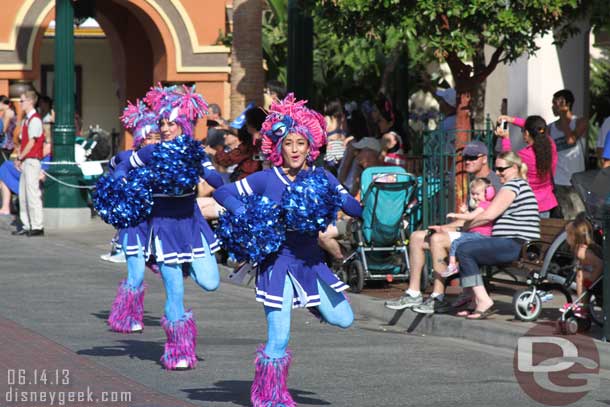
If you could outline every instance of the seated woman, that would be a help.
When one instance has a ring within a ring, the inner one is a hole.
[[[504,152],[499,155],[495,163],[497,173],[503,185],[487,209],[469,222],[467,226],[471,228],[494,222],[492,236],[488,238],[462,243],[456,251],[456,257],[460,264],[462,288],[472,288],[475,298],[475,310],[466,317],[470,319],[483,319],[495,312],[492,300],[486,291],[480,271],[480,265],[493,265],[512,262],[518,259],[523,243],[540,238],[540,215],[536,198],[526,179],[527,173],[527,167],[514,152]]]

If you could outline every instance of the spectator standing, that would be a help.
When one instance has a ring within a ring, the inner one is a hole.
[[[604,121],[601,126],[598,134],[597,143],[596,148],[597,146],[597,156],[601,159],[604,148],[605,141],[608,136],[608,134],[610,131],[610,116],[609,115]]]
[[[527,180],[535,195],[538,203],[541,218],[549,218],[552,209],[556,208],[558,203],[553,191],[553,177],[556,171],[557,163],[557,151],[555,143],[547,134],[546,130],[547,124],[541,116],[530,116],[525,120],[517,117],[505,116],[499,116],[498,122],[506,121],[522,128],[523,137],[526,147],[518,151],[518,155],[527,166]],[[499,127],[495,133],[502,138],[502,151],[513,151],[508,131]]]
[[[370,137],[369,129],[367,123],[364,113],[359,109],[356,109],[351,112],[347,121],[348,132],[349,136],[346,140],[346,150],[339,166],[338,171],[338,180],[345,186],[348,191],[352,189],[354,181],[354,176],[357,168],[357,164],[355,157],[357,154],[357,149],[353,147],[355,143],[365,138]]]
[[[207,119],[207,129],[208,127],[207,136],[205,142],[206,145],[215,148],[219,146],[224,144],[224,138],[225,130],[228,129],[228,123],[222,118],[221,107],[217,104],[210,104]]]
[[[326,153],[324,159],[326,168],[335,175],[336,175],[339,164],[345,154],[346,126],[346,116],[340,100],[332,100],[325,107],[325,119],[327,127],[327,137]]]
[[[554,178],[555,184],[555,193],[563,215],[564,219],[574,219],[576,215],[585,210],[584,205],[571,184],[571,178],[574,173],[585,171],[586,131],[588,124],[586,118],[578,118],[572,111],[574,96],[570,90],[565,89],[557,92],[553,95],[552,104],[553,114],[559,118],[548,126],[549,132],[556,145],[558,157],[558,162]]]
[[[20,218],[23,228],[12,233],[13,235],[44,236],[43,219],[43,207],[39,182],[43,152],[44,137],[43,124],[40,116],[36,111],[35,107],[38,97],[34,91],[26,91],[19,99],[26,116],[23,123],[21,134],[21,144],[17,159],[16,166],[21,172],[19,187]]]
[[[9,159],[10,156],[14,148],[13,134],[16,126],[16,115],[14,107],[8,97],[4,95],[0,95],[0,118],[2,127],[0,129],[0,164]]]

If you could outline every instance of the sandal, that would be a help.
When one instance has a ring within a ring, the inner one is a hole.
[[[497,313],[497,309],[495,309],[493,305],[487,309],[483,311],[479,310],[474,311],[466,317],[466,319],[475,320],[480,320],[485,319],[489,316],[494,314]]]
[[[456,313],[456,316],[461,317],[467,317],[476,310],[473,308],[467,308]]]

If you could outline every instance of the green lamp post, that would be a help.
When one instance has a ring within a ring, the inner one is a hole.
[[[74,162],[75,128],[74,122],[75,102],[74,45],[74,35],[73,31],[74,17],[73,0],[56,0],[55,61],[54,96],[55,102],[55,123],[53,127],[53,162]],[[87,199],[86,190],[73,187],[78,185],[82,175],[80,169],[71,163],[64,165],[52,165],[48,171],[50,175],[45,183],[44,203],[45,207],[45,224],[50,227],[75,226],[90,218],[90,212],[87,206]]]
[[[301,4],[303,0],[289,0],[288,5],[288,49],[287,86],[288,90],[295,93],[295,96],[300,99],[310,99],[312,94],[313,76],[313,20],[311,16],[307,15]]]

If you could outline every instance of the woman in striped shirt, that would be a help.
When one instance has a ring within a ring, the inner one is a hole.
[[[485,289],[479,266],[484,265],[492,265],[512,262],[518,259],[523,243],[540,238],[540,216],[536,198],[526,179],[527,167],[518,155],[513,152],[504,152],[499,155],[495,163],[497,173],[503,185],[498,193],[488,208],[468,223],[467,227],[470,228],[494,221],[492,237],[482,240],[463,243],[457,250],[456,256],[460,264],[462,288],[472,287],[475,297],[476,309],[466,317],[472,319],[483,319],[494,312],[492,300]]]

